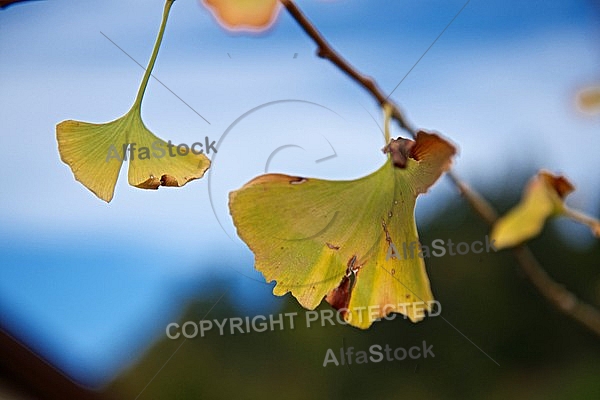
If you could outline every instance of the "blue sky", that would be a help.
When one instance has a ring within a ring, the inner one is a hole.
[[[336,179],[352,179],[374,171],[383,161],[381,132],[371,116],[381,125],[380,112],[368,95],[326,62],[314,56],[314,47],[285,12],[268,34],[246,36],[224,32],[196,1],[176,0],[154,74],[211,123],[203,120],[156,81],[151,81],[143,105],[144,121],[157,136],[178,143],[192,143],[207,136],[218,141],[233,121],[252,108],[277,100],[297,100],[264,107],[238,122],[222,140],[209,180],[215,215],[208,194],[208,176],[177,190],[142,191],[128,186],[123,168],[114,200],[107,205],[74,180],[68,167],[59,160],[54,127],[65,118],[105,123],[127,112],[133,100],[143,71],[100,33],[109,37],[143,65],[151,52],[161,15],[163,0],[77,2],[56,0],[19,5],[0,11],[0,167],[7,179],[0,193],[0,249],[3,255],[0,271],[0,310],[3,324],[78,380],[94,385],[107,381],[164,332],[165,325],[179,316],[181,306],[193,295],[219,298],[201,284],[219,276],[228,278],[241,294],[235,301],[246,312],[269,313],[278,303],[252,266],[252,254],[236,236],[227,209],[227,193],[264,171],[267,158],[279,146],[295,144],[273,158],[269,171]],[[600,7],[589,1],[472,1],[393,94],[415,125],[441,132],[461,147],[455,169],[476,187],[492,187],[494,182],[507,181],[518,169],[543,167],[566,174],[578,187],[569,202],[594,215],[600,208],[599,120],[578,113],[573,103],[577,89],[600,81]],[[375,77],[386,93],[392,90],[465,3],[453,0],[403,1],[304,1],[298,2],[335,47],[359,69]],[[427,221],[454,191],[444,180],[418,203],[417,223]],[[585,229],[567,225],[571,237],[588,238]],[[332,146],[337,156],[319,164],[314,161],[332,154]]]

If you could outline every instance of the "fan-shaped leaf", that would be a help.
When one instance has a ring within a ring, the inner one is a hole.
[[[204,154],[189,153],[182,155],[168,151],[167,144],[147,129],[141,118],[141,104],[162,39],[170,8],[174,0],[167,0],[161,25],[154,49],[133,106],[127,114],[117,120],[101,124],[70,120],[59,123],[56,128],[57,140],[61,158],[71,169],[76,179],[100,198],[108,202],[113,198],[115,185],[123,162],[129,153],[129,183],[135,187],[147,189],[156,189],[160,186],[182,186],[194,179],[201,178],[211,163]],[[131,151],[126,151],[128,144]]]
[[[575,189],[565,177],[556,176],[546,171],[541,171],[527,184],[521,202],[495,223],[491,233],[491,240],[495,241],[495,247],[499,249],[517,245],[538,235],[549,217],[563,213],[565,208],[564,203],[564,198]]]
[[[324,298],[342,313],[346,321],[354,326],[365,329],[375,320],[394,312],[405,314],[414,322],[424,318],[411,304],[425,304],[433,299],[423,259],[418,256],[404,257],[394,252],[413,242],[418,243],[418,235],[414,217],[414,209],[417,196],[426,191],[450,165],[455,148],[437,135],[421,131],[415,141],[403,139],[393,140],[384,150],[391,155],[387,162],[374,173],[354,181],[332,181],[275,174],[267,174],[254,179],[238,190],[230,194],[230,210],[238,233],[255,254],[255,267],[262,272],[267,281],[277,281],[273,294],[283,295],[290,291],[306,309],[315,309]]]

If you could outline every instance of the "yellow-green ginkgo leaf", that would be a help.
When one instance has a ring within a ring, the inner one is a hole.
[[[403,245],[418,244],[418,235],[414,217],[414,210],[417,196],[428,189],[450,165],[455,149],[452,145],[437,135],[420,131],[415,141],[404,139],[392,140],[384,149],[389,158],[380,169],[369,175],[353,181],[332,181],[275,174],[261,175],[230,194],[230,211],[239,235],[255,254],[255,268],[262,272],[268,282],[275,281],[274,294],[280,296],[290,292],[304,308],[313,310],[324,298],[335,308],[339,310],[347,323],[366,330],[375,320],[394,312],[402,313],[415,322],[424,318],[424,310],[429,310],[433,298],[423,259],[417,255],[402,257]]]
[[[494,225],[491,234],[491,240],[495,242],[495,247],[499,249],[517,245],[538,235],[541,231],[546,221],[550,217],[558,215],[565,212],[564,198],[575,189],[565,177],[554,175],[546,171],[540,171],[535,177],[530,180],[525,189],[520,203],[497,221]]]
[[[554,175],[547,171],[542,170],[535,177],[530,180],[525,189],[521,201],[517,205],[495,223],[490,236],[497,249],[516,246],[538,235],[542,230],[548,217],[564,216],[589,227],[594,235],[600,238],[600,221],[572,208],[568,207],[565,203],[565,197],[574,191],[574,187],[565,177]]]
[[[176,152],[165,142],[153,134],[144,124],[141,117],[141,104],[160,46],[171,6],[174,0],[167,0],[160,29],[154,49],[133,106],[129,112],[115,121],[100,124],[71,120],[63,121],[57,125],[56,130],[59,151],[62,161],[69,165],[76,179],[100,198],[108,202],[113,198],[115,185],[124,159],[129,161],[128,181],[133,186],[145,189],[156,189],[160,186],[182,186],[192,180],[202,177],[211,163],[203,153],[198,154],[187,151]]]
[[[595,87],[591,87],[584,90],[579,93],[578,100],[581,109],[587,112],[594,114],[600,113],[600,86]]]
[[[280,5],[278,0],[202,0],[202,2],[213,14],[219,23],[226,28],[236,30],[262,30],[268,28],[276,18]]]

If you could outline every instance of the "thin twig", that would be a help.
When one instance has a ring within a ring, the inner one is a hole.
[[[330,61],[346,74],[372,94],[382,108],[386,105],[391,106],[393,119],[397,121],[401,128],[408,132],[414,137],[416,136],[416,129],[407,122],[399,107],[390,100],[379,87],[372,77],[362,74],[357,70],[338,53],[332,47],[296,5],[292,0],[281,0],[284,6],[305,32],[317,45],[317,55]]]
[[[600,312],[594,307],[579,300],[575,295],[553,280],[549,276],[526,245],[520,245],[512,250],[517,261],[524,273],[541,294],[560,311],[589,329],[600,337]],[[329,61],[369,92],[377,101],[381,107],[388,106],[392,109],[392,118],[398,122],[399,126],[414,138],[416,134],[416,130],[408,121],[398,106],[386,96],[372,77],[362,74],[338,53],[332,47],[292,0],[280,0],[289,13],[305,32],[317,45],[317,55]],[[489,225],[493,225],[497,219],[497,213],[489,202],[477,192],[459,179],[453,171],[449,171],[447,174],[463,196],[480,217]]]
[[[514,255],[525,274],[543,296],[559,310],[576,321],[588,328],[597,335],[600,336],[600,314],[596,308],[578,299],[577,296],[555,281],[549,276],[527,246],[521,245],[512,249]]]
[[[458,189],[460,193],[469,203],[481,218],[490,226],[494,224],[498,218],[498,213],[486,199],[467,184],[458,178],[458,176],[451,170],[446,174]]]
[[[597,237],[600,237],[600,221],[581,212],[577,210],[572,209],[568,207],[564,207],[564,212],[566,216],[577,222],[587,226],[591,229],[593,234]]]

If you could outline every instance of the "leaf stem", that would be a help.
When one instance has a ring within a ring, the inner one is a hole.
[[[600,237],[600,221],[581,212],[568,207],[564,207],[564,215],[579,223],[589,226],[596,237]]]
[[[550,277],[539,263],[527,246],[521,245],[512,249],[515,258],[527,277],[541,294],[556,308],[600,337],[600,311],[590,305],[578,300],[576,296]],[[402,128],[414,138],[416,134],[416,130],[407,120],[396,104],[384,95],[374,79],[359,72],[351,64],[338,54],[296,5],[293,0],[280,0],[289,13],[305,32],[317,45],[317,55],[328,60],[372,95],[382,108],[391,107],[393,117]],[[451,169],[447,174],[463,196],[480,217],[491,226],[497,219],[497,213],[491,204],[481,195],[459,179]],[[581,215],[577,214],[575,219],[581,221],[589,221]]]
[[[139,112],[141,112],[141,103],[151,75],[161,45],[169,14],[171,7],[175,0],[166,0],[161,23],[157,37],[154,46],[153,51],[150,58],[138,91],[133,107],[135,109]]]
[[[392,117],[393,110],[391,106],[387,104],[383,106],[384,114],[384,127],[385,145],[387,146],[390,142],[391,138],[390,127],[390,121]]]

